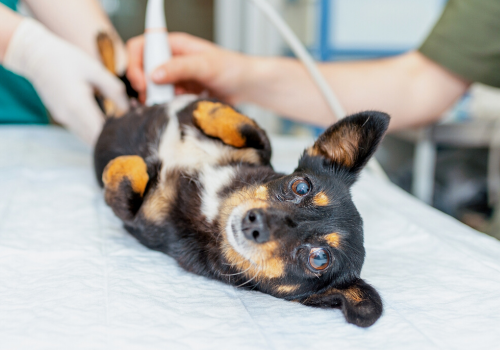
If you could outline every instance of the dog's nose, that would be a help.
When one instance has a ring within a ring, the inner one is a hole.
[[[257,243],[264,243],[269,241],[270,235],[270,231],[268,225],[266,224],[264,212],[260,209],[250,209],[246,214],[242,221],[242,230],[246,238]]]

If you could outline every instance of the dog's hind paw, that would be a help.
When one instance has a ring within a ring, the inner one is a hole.
[[[109,162],[103,172],[103,180],[105,191],[105,197],[106,201],[112,208],[116,215],[125,221],[132,220],[142,203],[143,198],[149,179],[146,162],[140,156],[130,155],[118,157]]]

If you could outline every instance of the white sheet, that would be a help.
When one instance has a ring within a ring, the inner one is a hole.
[[[244,291],[185,272],[168,256],[146,249],[126,233],[105,203],[92,173],[90,150],[64,131],[54,127],[1,127],[0,132],[0,349],[310,349],[441,349],[500,348],[500,242],[485,236],[424,205],[390,184],[365,176],[354,188],[354,199],[364,219],[367,257],[361,276],[377,288],[384,300],[385,312],[374,326],[364,329],[345,323],[340,311],[313,309],[255,292]],[[280,169],[293,169],[302,143],[276,138],[275,165]]]

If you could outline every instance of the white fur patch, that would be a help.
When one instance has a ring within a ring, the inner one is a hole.
[[[238,241],[241,236],[242,236],[241,221],[244,211],[242,206],[237,206],[239,207],[234,208],[227,222],[226,229],[226,233],[228,241],[235,251],[239,253],[242,256],[246,258],[246,251]]]
[[[182,95],[178,96],[168,104],[169,108],[168,110],[168,114],[170,117],[173,116],[177,116],[178,113],[188,105],[193,102],[199,98],[197,95],[191,94],[185,94],[187,95]]]
[[[219,212],[220,200],[218,193],[221,189],[230,184],[234,177],[235,173],[235,169],[232,167],[228,167],[214,168],[206,165],[200,175],[200,181],[203,187],[201,202],[201,206],[202,212],[210,223],[213,221]]]
[[[248,207],[245,203],[234,208],[228,220],[226,227],[226,236],[229,243],[235,251],[245,259],[255,264],[259,264],[251,258],[254,256],[259,256],[260,252],[259,248],[252,245],[243,235],[241,222],[244,215],[248,209]]]

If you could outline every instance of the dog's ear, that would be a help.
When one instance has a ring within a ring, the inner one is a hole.
[[[304,168],[311,167],[313,163],[322,163],[322,167],[341,169],[346,169],[349,173],[355,175],[351,177],[354,181],[357,175],[366,164],[374,153],[383,137],[389,125],[390,117],[384,113],[372,111],[368,111],[353,115],[345,118],[328,128],[317,140],[313,146],[306,150],[299,164],[299,168]]]
[[[265,131],[259,127],[256,122],[244,115],[238,112],[230,106],[216,101],[206,100],[202,100],[196,102],[192,107],[193,122],[202,132],[211,137],[217,138],[227,145],[237,148],[254,148],[259,154],[263,164],[269,164],[271,155],[271,148],[269,140]]]
[[[149,180],[146,162],[140,156],[120,156],[110,161],[105,168],[102,175],[102,179],[104,184],[106,202],[113,210],[116,215],[126,223],[131,223],[142,204],[145,190]]]
[[[341,309],[348,323],[354,324],[360,327],[368,327],[375,323],[381,315],[383,310],[383,304],[381,298],[375,289],[361,279],[359,279],[345,289],[329,288],[319,294],[312,295],[300,301],[303,305],[322,308],[337,308]]]

